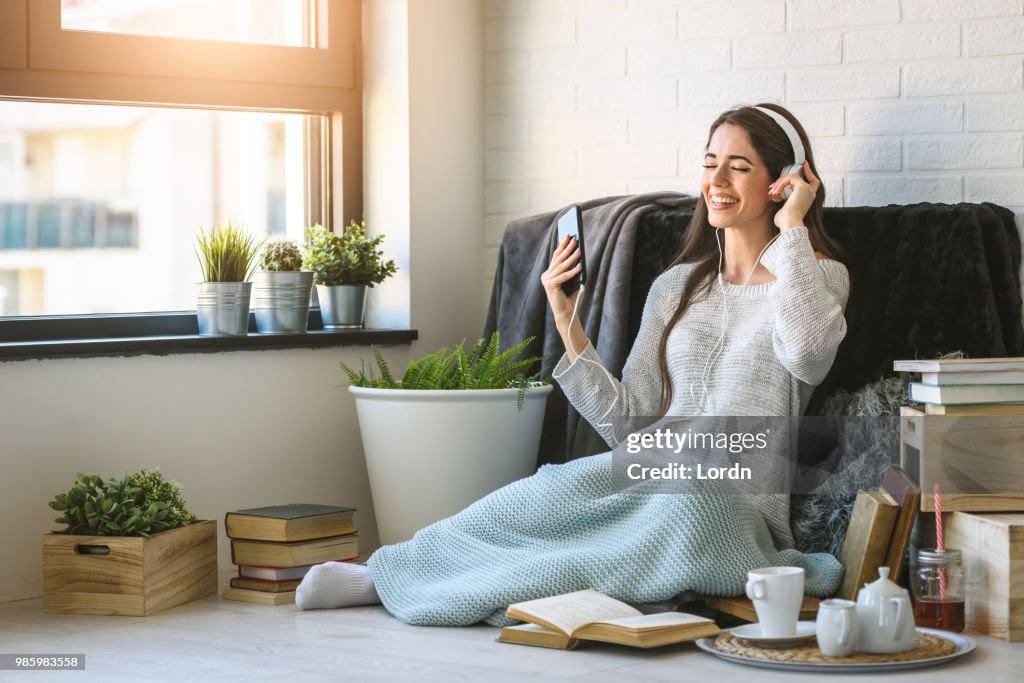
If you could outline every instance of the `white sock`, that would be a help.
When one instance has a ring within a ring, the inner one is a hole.
[[[302,610],[380,604],[368,567],[356,563],[331,561],[311,567],[297,588],[295,599],[296,605]]]

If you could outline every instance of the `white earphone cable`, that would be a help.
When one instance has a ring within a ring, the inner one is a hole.
[[[579,289],[579,293],[576,299],[568,327],[569,331],[567,335],[570,348],[577,359],[594,364],[603,371],[606,377],[609,381],[615,394],[615,398],[609,407],[598,419],[603,421],[612,410],[617,403],[619,394],[616,382],[607,370],[602,364],[581,356],[574,346],[571,332],[573,323],[576,318],[579,305],[585,292],[585,287],[582,283]],[[601,422],[594,425],[598,427],[608,427],[614,429],[613,424]]]
[[[720,252],[717,278],[722,297],[722,304],[724,316],[721,336],[714,349],[707,359],[700,379],[702,391],[699,399],[693,389],[698,380],[690,381],[690,392],[691,398],[701,411],[710,413],[713,409],[714,405],[707,382],[710,378],[710,374],[721,353],[724,349],[730,316],[727,302],[728,296],[724,284],[724,277],[721,273],[724,255],[719,234],[719,228],[715,228],[716,243]],[[768,248],[781,234],[781,232],[768,242],[760,252],[742,286],[747,286],[763,255]]]
[[[727,302],[728,295],[724,286],[724,277],[721,272],[724,256],[718,230],[716,227],[716,241],[719,249],[718,284],[723,296],[722,302],[724,316],[720,339],[706,361],[700,380],[702,391],[700,398],[695,394],[694,386],[698,380],[692,380],[689,387],[692,400],[697,404],[701,411],[711,411],[714,405],[707,382],[716,362],[724,349],[730,318]],[[595,365],[602,370],[615,393],[615,398],[598,420],[602,421],[611,413],[618,401],[619,393],[616,381],[602,364],[582,356],[574,347],[571,330],[577,316],[579,306],[586,289],[581,283],[570,319],[567,336],[570,348],[577,359]],[[760,252],[752,268],[744,281],[743,286],[747,286],[763,255],[770,245],[779,237],[781,233],[771,239]],[[594,426],[614,428],[611,423],[599,422]]]

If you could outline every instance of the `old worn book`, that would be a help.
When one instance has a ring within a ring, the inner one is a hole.
[[[284,581],[297,579],[301,580],[313,565],[306,565],[286,568],[239,565],[238,567],[239,577],[257,579],[276,581]]]
[[[233,539],[231,543],[232,563],[240,565],[252,565],[282,568],[344,560],[359,556],[356,534],[349,535],[291,543],[279,543]]]
[[[837,597],[852,600],[863,585],[878,578],[878,568],[885,564],[899,507],[891,496],[883,492],[867,492],[861,491],[857,494],[840,559],[845,570]]]
[[[753,603],[749,598],[743,597],[705,597],[706,606],[750,622],[758,622],[758,617]],[[799,611],[799,620],[812,620],[816,617],[821,601],[817,598],[805,595]]]
[[[648,648],[697,639],[701,637],[717,634],[720,630],[714,621],[700,616],[676,612],[665,612],[646,615],[629,605],[592,589],[512,604],[507,609],[507,616],[537,625],[547,630],[572,639],[609,642],[633,647]]]
[[[295,600],[295,590],[279,593],[275,593],[244,589],[240,588],[224,588],[222,595],[223,599],[270,605],[293,604]]]
[[[574,648],[578,644],[578,640],[559,632],[549,630],[537,624],[527,623],[503,628],[497,640],[501,642],[565,650]]]
[[[978,372],[1016,370],[1024,370],[1024,357],[1002,357],[998,358],[967,358],[896,360],[893,364],[894,370],[909,372]]]
[[[1024,370],[1009,370],[1005,371],[957,372],[926,372],[921,374],[921,380],[923,384],[940,386],[945,385],[964,385],[987,384],[999,385],[1006,384],[1024,384]]]
[[[947,405],[960,404],[1001,403],[1019,403],[1024,402],[1024,384],[978,384],[956,385],[929,385],[912,381],[909,385],[909,397],[911,401],[929,404],[943,404]]]
[[[899,507],[884,565],[891,567],[890,579],[898,582],[910,541],[911,534],[920,504],[921,490],[903,469],[894,465],[889,467],[883,480],[882,489],[892,497]]]
[[[344,535],[357,532],[353,517],[355,508],[312,504],[289,504],[240,510],[227,513],[225,519],[226,533],[229,538],[281,542],[291,542]]]
[[[978,416],[1001,416],[1024,415],[1024,403],[980,403],[976,404],[961,404],[955,405],[933,404],[925,404],[923,412],[928,415],[940,415],[963,416],[967,415]]]
[[[244,589],[276,593],[286,592],[295,590],[301,582],[301,579],[285,581],[272,581],[239,577],[234,577],[230,579],[230,587]]]

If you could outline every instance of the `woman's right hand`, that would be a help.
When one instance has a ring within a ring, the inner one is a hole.
[[[548,299],[549,304],[553,312],[555,321],[561,333],[565,334],[580,290],[578,289],[571,296],[567,296],[561,285],[579,274],[583,263],[578,263],[580,255],[576,239],[571,236],[567,235],[558,246],[553,255],[548,268],[541,276],[541,281]]]

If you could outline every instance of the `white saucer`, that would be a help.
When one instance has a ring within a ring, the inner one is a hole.
[[[797,624],[796,635],[766,638],[761,636],[761,627],[759,623],[747,624],[729,629],[728,630],[734,637],[743,639],[757,646],[771,648],[781,648],[794,647],[808,642],[816,636],[816,623],[812,621],[799,621]]]

